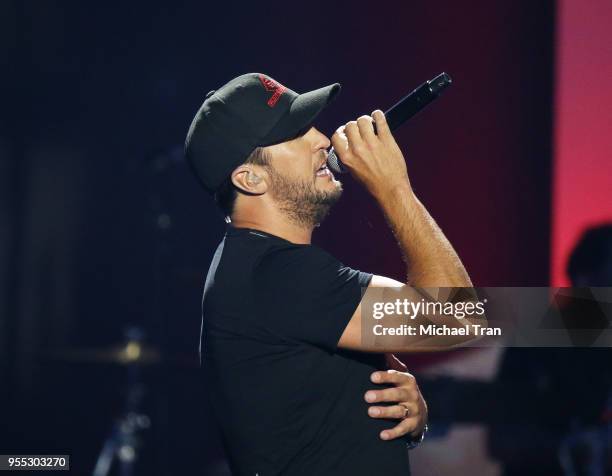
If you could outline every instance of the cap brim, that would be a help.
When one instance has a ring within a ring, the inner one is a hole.
[[[286,141],[305,133],[310,127],[319,114],[335,97],[341,89],[340,83],[335,83],[297,96],[292,103],[289,109],[281,118],[275,126],[259,145],[264,146]]]

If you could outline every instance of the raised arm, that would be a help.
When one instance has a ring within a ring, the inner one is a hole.
[[[370,116],[363,116],[338,129],[332,138],[332,143],[340,158],[357,180],[361,182],[379,204],[400,246],[406,266],[406,284],[380,276],[373,277],[371,287],[394,287],[409,286],[419,288],[457,287],[470,288],[472,283],[461,261],[452,246],[423,205],[414,194],[410,182],[404,157],[389,128],[383,113],[378,109]],[[356,350],[375,350],[363,347],[361,336],[361,308],[360,304],[339,342],[339,346]],[[404,348],[378,348],[379,352],[394,351],[437,350],[435,339],[422,348],[418,348],[406,340]],[[471,321],[455,322],[447,322],[453,326],[464,326]],[[457,344],[474,338],[469,336],[464,339],[457,339]],[[373,119],[376,123],[376,134],[372,124]],[[442,348],[448,348],[446,340]]]

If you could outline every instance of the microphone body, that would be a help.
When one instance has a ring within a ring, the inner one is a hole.
[[[395,130],[409,119],[414,116],[440,95],[442,91],[452,83],[452,80],[448,74],[443,72],[431,80],[425,82],[403,98],[385,112],[385,116],[388,124],[391,131]],[[341,174],[347,172],[346,168],[338,158],[333,148],[331,148],[328,155],[327,165],[335,173]],[[376,133],[376,126],[374,122],[374,130]]]

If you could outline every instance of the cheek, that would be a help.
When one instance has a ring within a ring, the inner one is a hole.
[[[285,175],[293,178],[302,180],[310,178],[314,175],[313,166],[309,156],[303,156],[299,156],[293,157],[293,163],[288,167],[284,171]]]
[[[314,176],[314,162],[312,153],[308,144],[295,145],[289,149],[289,147],[279,148],[278,160],[273,160],[273,165],[276,171],[283,176],[295,180],[302,180],[310,178]]]

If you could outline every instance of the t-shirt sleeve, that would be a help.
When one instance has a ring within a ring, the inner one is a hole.
[[[336,350],[339,339],[360,302],[363,288],[368,286],[372,275],[345,266],[331,255],[313,245],[276,250],[264,257],[256,269],[254,286],[261,322],[268,330],[288,340],[312,344],[332,351]]]

